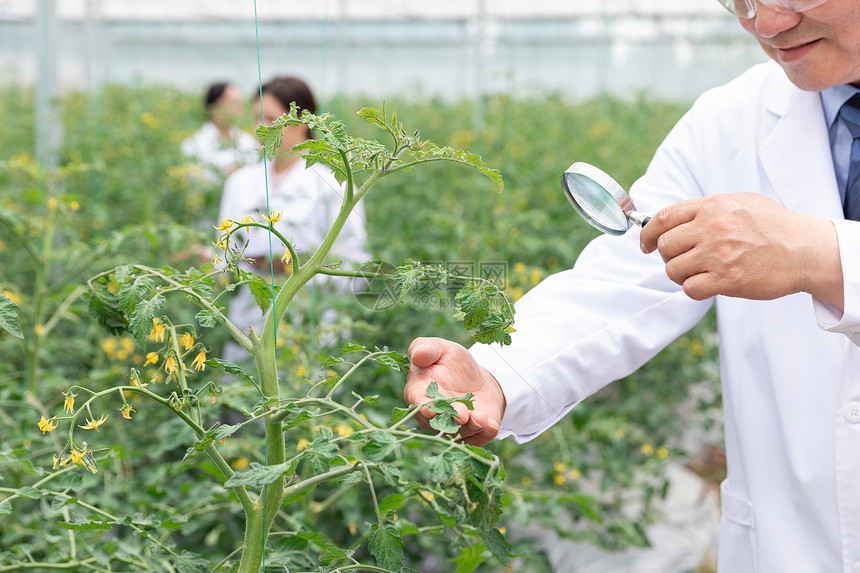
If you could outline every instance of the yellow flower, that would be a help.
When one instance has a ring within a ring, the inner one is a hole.
[[[512,291],[512,296],[515,302],[516,301],[517,301],[524,296],[524,289],[520,287],[515,287]]]
[[[190,350],[194,344],[194,337],[186,332],[180,338],[179,343],[183,346],[185,350]]]
[[[173,355],[168,355],[165,362],[165,370],[168,374],[172,374],[176,372],[178,366],[176,361]]]
[[[254,218],[249,215],[245,215],[241,221],[242,224],[247,224],[256,222]]]
[[[566,482],[566,478],[561,474],[555,474],[554,478],[554,482],[558,485],[562,485]]]
[[[57,200],[54,198],[52,198],[48,200],[47,204],[50,209],[55,209],[57,206]]]
[[[52,469],[58,469],[60,466],[59,462],[61,462],[55,453],[52,457],[53,463]]]
[[[88,470],[93,474],[97,473],[97,469],[93,466],[88,464],[85,464]]]
[[[38,423],[38,427],[42,432],[44,434],[48,432],[52,431],[58,427],[58,423],[54,421],[56,417],[52,417],[49,421],[43,415]]]
[[[353,432],[352,428],[342,424],[341,425],[335,426],[334,430],[338,435],[343,437],[348,436]]]
[[[159,120],[152,114],[148,112],[144,112],[140,117],[140,121],[149,127],[153,129],[157,129],[160,124]]]
[[[620,428],[614,432],[614,436],[618,439],[623,439],[626,433],[624,429]]]
[[[653,447],[649,444],[644,444],[640,447],[640,451],[643,455],[647,456],[651,456],[654,452]]]
[[[146,383],[141,383],[137,370],[132,369],[132,373],[129,377],[130,382],[131,386],[145,388],[149,385]],[[156,360],[157,361],[158,354],[152,353],[150,354],[155,354]]]
[[[541,274],[539,270],[535,269],[531,272],[530,280],[531,278],[531,283],[532,285],[536,285],[540,282],[541,278]]]
[[[153,327],[151,331],[149,336],[156,342],[163,342],[165,337],[166,325],[157,318],[153,318]]]
[[[309,442],[305,438],[301,438],[298,442],[296,448],[297,451],[301,451],[309,446]]]
[[[520,274],[524,273],[526,269],[526,265],[524,263],[520,262],[514,265],[514,271]]]
[[[300,366],[296,369],[296,376],[301,377],[302,377],[306,376],[308,372],[305,366],[304,365]]]
[[[213,262],[215,265],[219,265],[221,264],[221,260],[220,259],[216,254],[213,258]]]
[[[127,419],[131,420],[132,419],[131,414],[131,412],[135,411],[131,405],[127,404],[122,408],[121,409],[121,413],[124,418]]]
[[[227,242],[227,236],[225,235],[221,235],[217,241],[213,243],[214,247],[217,249],[226,249],[228,245]]]
[[[7,290],[3,290],[1,294],[3,295],[16,305],[20,305],[22,301],[21,297]]]
[[[34,327],[34,332],[37,336],[38,335],[42,334],[44,330],[44,325],[40,324],[36,324]]]
[[[661,459],[665,459],[667,457],[669,453],[666,447],[660,447],[657,451],[657,457]]]
[[[559,462],[555,462],[554,465],[554,470],[558,473],[563,473],[567,468],[568,467],[564,464]]]
[[[69,207],[74,211],[78,211],[80,207],[80,205],[77,201],[73,200],[69,202]]]
[[[86,448],[85,446],[81,452],[79,452],[73,447],[70,453],[70,458],[72,463],[80,463],[81,465],[85,465],[83,459],[86,453]]]
[[[499,531],[503,536],[507,531],[505,527],[501,527],[500,526]]]
[[[75,394],[70,391],[66,396],[64,403],[64,412],[72,413],[74,408]]]
[[[204,371],[205,369],[206,354],[205,351],[200,351],[193,361],[192,365],[196,371]],[[214,393],[213,395],[213,404],[214,402]]]
[[[573,468],[567,472],[567,478],[571,480],[578,480],[581,476],[582,475],[580,470],[575,468]]]
[[[222,222],[221,222],[220,226],[213,227],[217,230],[221,231],[225,231],[229,230],[232,226],[233,225],[233,221],[231,219],[227,218],[223,218]]]
[[[246,457],[241,457],[231,462],[231,466],[235,469],[241,470],[249,466],[249,459]]]
[[[151,364],[155,365],[156,364],[158,363],[159,359],[159,355],[155,352],[151,352],[146,355],[146,360],[143,365],[143,366],[147,366]]]
[[[279,221],[281,219],[284,209],[277,213],[273,209],[269,216],[262,213],[260,213],[264,220],[270,223],[274,223]]]
[[[109,415],[103,415],[99,420],[89,419],[87,420],[87,424],[77,426],[83,429],[95,429],[98,433],[99,429],[99,426],[105,422]]]

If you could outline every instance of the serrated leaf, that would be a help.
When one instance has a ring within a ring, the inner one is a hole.
[[[209,561],[200,555],[183,549],[181,553],[174,561],[174,562],[179,573],[208,573],[209,569]]]
[[[129,330],[142,347],[145,343],[145,338],[151,332],[153,325],[153,319],[156,313],[161,310],[164,304],[165,300],[164,296],[158,294],[147,300],[143,300],[138,303],[130,317],[129,322]]]
[[[509,554],[511,550],[511,546],[498,529],[493,528],[484,534],[482,536],[489,550],[500,563],[506,566],[510,563]]]
[[[358,351],[367,351],[367,348],[361,345],[353,343],[346,343],[341,350],[341,354],[345,354]]]
[[[390,425],[393,426],[405,417],[411,410],[410,408],[405,408],[395,407],[392,412],[390,421]]]
[[[382,514],[385,514],[389,511],[398,511],[405,501],[406,498],[401,494],[395,494],[391,494],[382,499],[379,504],[379,509]]]
[[[39,499],[44,496],[46,492],[42,490],[29,486],[24,486],[16,491],[17,495],[24,498],[31,499]]]
[[[368,549],[375,559],[378,565],[383,568],[393,570],[398,570],[403,564],[403,543],[399,532],[395,526],[387,523],[380,527],[379,523],[374,523],[371,528],[368,539]]]
[[[370,436],[367,443],[362,446],[362,450],[370,461],[379,462],[383,460],[398,447],[398,441],[394,436],[386,432],[380,431],[375,431]]]
[[[400,482],[401,474],[399,469],[395,467],[391,466],[383,465],[381,467],[383,475],[383,479],[385,483],[391,487],[398,487]]]
[[[441,454],[436,456],[430,456],[423,458],[424,462],[428,464],[429,468],[431,482],[441,482],[448,479],[453,475],[454,469],[452,461],[446,456]]]
[[[0,502],[0,515],[10,515],[12,512],[12,506],[10,502],[5,500],[2,502]]]
[[[112,523],[100,520],[73,520],[68,522],[60,521],[57,523],[62,527],[69,530],[110,530]]]
[[[271,305],[273,297],[273,291],[271,285],[264,280],[259,278],[258,278],[247,283],[248,287],[262,313],[266,313]]]
[[[409,358],[397,352],[385,349],[384,353],[376,357],[375,360],[387,366],[393,370],[404,372],[408,371],[410,364]],[[375,349],[375,352],[380,352],[380,349]]]
[[[320,558],[320,563],[324,565],[328,565],[333,561],[349,558],[356,552],[352,550],[345,550],[335,546],[326,546]]]
[[[243,369],[235,363],[218,358],[210,358],[204,363],[207,365],[214,368],[221,369],[231,374],[243,377],[247,379],[256,385],[256,383],[253,377]]]
[[[128,323],[125,315],[119,307],[119,300],[117,296],[113,294],[102,284],[91,285],[90,292],[86,295],[89,299],[88,312],[106,330],[113,335],[119,335],[125,332],[128,328]]]
[[[294,465],[291,461],[271,466],[265,466],[252,462],[249,470],[242,472],[235,472],[224,484],[225,487],[237,487],[241,486],[260,487],[274,482],[280,478],[285,474],[293,471]]]
[[[0,294],[0,328],[8,332],[13,336],[17,338],[23,339],[23,334],[20,326],[18,313],[19,307],[7,297],[4,295]]]
[[[217,324],[216,313],[210,310],[200,310],[195,316],[196,319],[202,328],[212,328]]]
[[[451,414],[439,414],[430,419],[430,426],[437,431],[444,434],[454,434],[458,432],[460,428],[460,426]]]
[[[54,496],[51,501],[51,510],[57,510],[67,505],[73,504],[77,503],[77,497],[58,496]]]

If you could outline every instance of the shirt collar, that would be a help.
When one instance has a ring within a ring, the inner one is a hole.
[[[854,94],[860,93],[860,89],[848,84],[842,84],[831,87],[820,92],[824,112],[827,123],[828,129],[832,128],[839,112],[843,104],[849,100]]]

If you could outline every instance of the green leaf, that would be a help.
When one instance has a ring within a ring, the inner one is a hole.
[[[511,550],[511,546],[498,529],[493,528],[487,532],[482,536],[489,550],[498,561],[504,565],[508,565],[510,561],[509,554]]]
[[[12,506],[10,502],[5,500],[2,502],[0,502],[0,515],[8,515],[12,513]]]
[[[363,351],[367,352],[367,348],[361,345],[353,343],[346,343],[341,350],[341,354],[345,354],[358,351]]]
[[[333,561],[349,558],[356,552],[352,550],[345,550],[335,546],[326,546],[320,558],[320,563],[324,565],[328,565]]]
[[[215,311],[207,310],[201,310],[194,316],[197,320],[201,327],[208,328],[212,328],[217,324],[216,315]]]
[[[29,486],[25,486],[17,490],[17,495],[24,498],[31,499],[39,499],[47,493],[45,491]]]
[[[410,412],[410,408],[405,408],[395,407],[392,412],[390,421],[390,425],[393,426],[402,419]]]
[[[379,509],[382,514],[385,514],[389,511],[398,511],[405,501],[406,498],[400,494],[390,494],[381,500],[379,504]]]
[[[125,315],[119,307],[119,301],[118,297],[109,291],[105,285],[101,284],[93,284],[86,296],[89,300],[89,305],[88,309],[91,316],[96,319],[98,323],[112,335],[119,335],[125,332],[128,328],[128,323]]]
[[[390,351],[386,348],[381,350],[375,347],[375,352],[385,352],[375,358],[375,360],[387,366],[393,370],[405,372],[409,370],[410,363],[409,359],[405,356],[394,351]]]
[[[386,432],[380,431],[375,431],[370,436],[369,440],[361,449],[370,461],[378,462],[383,460],[398,447],[397,439],[392,435]]]
[[[291,473],[295,465],[291,462],[287,462],[270,466],[265,466],[252,462],[248,471],[234,473],[224,484],[225,487],[237,487],[241,486],[260,487],[274,482],[287,473]]]
[[[423,458],[424,462],[428,464],[429,469],[430,482],[441,482],[447,480],[453,475],[454,469],[453,463],[448,457],[443,454],[435,456],[428,456]]]
[[[392,570],[398,570],[403,564],[403,543],[399,532],[395,526],[387,523],[380,527],[379,523],[374,523],[371,528],[368,539],[368,549],[373,556],[380,567]]]
[[[175,564],[179,573],[208,573],[210,564],[209,561],[200,555],[183,549],[180,556],[175,559]]]
[[[57,510],[67,505],[73,504],[77,503],[77,497],[59,496],[55,496],[51,501],[51,510]]]
[[[112,523],[110,522],[99,520],[91,520],[76,519],[67,522],[61,521],[57,523],[62,527],[69,530],[110,530]]]
[[[247,379],[256,385],[256,383],[253,377],[243,369],[235,363],[218,358],[210,358],[204,363],[207,365],[214,368],[221,369],[231,374],[243,377]]]
[[[156,313],[161,310],[164,304],[165,300],[164,296],[157,294],[150,299],[141,301],[137,305],[129,320],[129,329],[135,338],[142,347],[145,343],[145,338],[151,331],[153,327],[153,319]]]
[[[394,488],[398,487],[399,485],[401,475],[399,469],[393,466],[383,465],[381,468],[383,475],[384,482],[391,487]]]
[[[460,426],[451,414],[439,414],[429,420],[430,426],[437,431],[444,434],[454,434],[458,432],[460,428]]]
[[[250,281],[247,285],[262,313],[266,313],[271,305],[273,297],[273,290],[271,285],[261,278],[257,278]],[[263,333],[257,333],[258,335]]]
[[[7,297],[4,295],[0,294],[0,328],[8,332],[13,336],[17,338],[23,339],[23,334],[20,327],[18,313],[19,307]]]

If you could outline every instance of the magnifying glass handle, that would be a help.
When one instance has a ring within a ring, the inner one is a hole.
[[[644,227],[652,218],[634,210],[630,210],[627,214],[628,219],[640,227]]]

